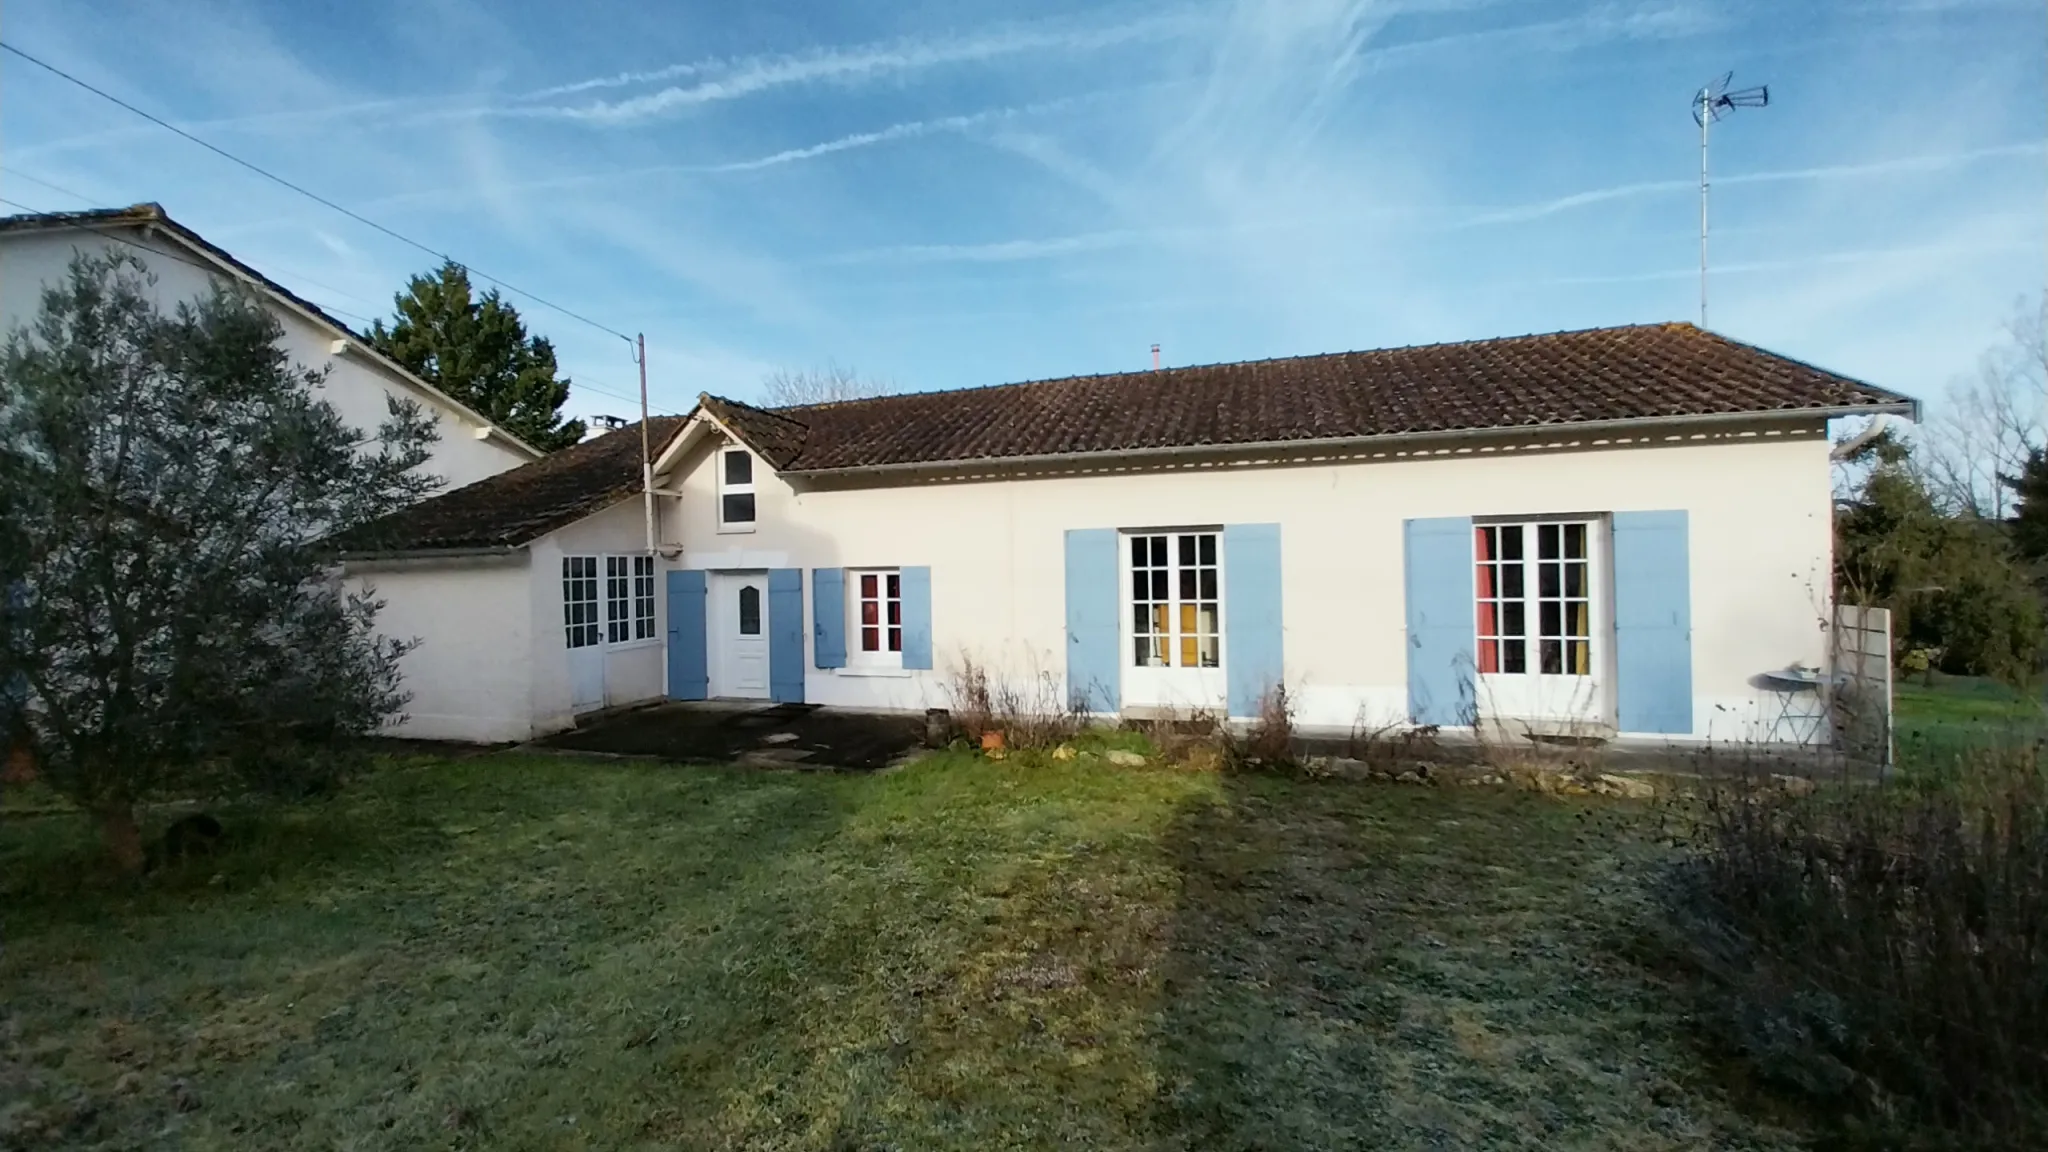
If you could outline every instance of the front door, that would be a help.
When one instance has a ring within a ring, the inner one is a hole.
[[[766,573],[713,573],[709,585],[711,628],[714,641],[710,693],[713,697],[766,699],[771,694],[767,618]]]
[[[1223,647],[1220,533],[1214,530],[1138,531],[1125,534],[1123,550],[1124,634],[1122,699],[1125,706],[1186,715],[1203,711],[1221,717],[1228,709]]]
[[[1515,523],[1483,523],[1475,527],[1477,707],[1480,718],[1521,725],[1545,734],[1596,733],[1609,722],[1602,668],[1608,657],[1602,621],[1606,600],[1600,592],[1601,521],[1561,520]]]

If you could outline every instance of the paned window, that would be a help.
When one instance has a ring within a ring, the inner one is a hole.
[[[598,556],[564,556],[562,563],[565,638],[567,647],[573,649],[597,645],[603,641],[599,618]]]
[[[618,556],[604,556],[605,582],[604,586],[606,639],[608,643],[617,644],[654,638],[655,632],[654,557],[642,555]]]
[[[653,639],[656,635],[655,562],[653,556],[632,556],[632,584],[633,640]]]
[[[1133,663],[1139,667],[1220,667],[1220,580],[1216,532],[1130,535],[1130,556]]]
[[[756,497],[751,455],[745,448],[721,449],[719,463],[719,515],[721,528],[728,530],[747,530],[754,526],[756,518]]]
[[[865,662],[892,663],[900,662],[903,636],[900,574],[892,569],[851,572],[852,606],[857,625],[853,656]]]
[[[604,560],[606,572],[605,583],[607,642],[614,644],[627,642],[631,634],[631,564],[632,556],[605,556]]]
[[[1487,525],[1475,527],[1476,659],[1481,674],[1592,675],[1591,524],[1582,522]]]

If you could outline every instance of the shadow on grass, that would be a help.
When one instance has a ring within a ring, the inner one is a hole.
[[[1618,819],[1639,820],[1641,812],[1490,790],[1308,784],[1239,775],[1225,780],[1222,802],[1190,805],[1173,834],[1184,882],[1167,959],[1157,1041],[1162,1076],[1154,1132],[1164,1148],[1714,1148],[1779,1142],[1728,1107],[1684,1039],[1683,1011],[1619,953],[1620,932],[1639,887]]]
[[[346,795],[291,803],[249,797],[211,804],[188,802],[147,806],[137,814],[153,857],[144,875],[123,875],[112,865],[95,825],[84,813],[57,810],[0,819],[0,902],[25,921],[54,925],[131,913],[155,898],[187,898],[206,891],[233,891],[294,878],[311,878],[337,870],[424,866],[447,847],[447,839],[431,820]],[[154,857],[163,828],[184,815],[204,811],[221,820],[225,833],[220,843],[186,858],[164,861]]]

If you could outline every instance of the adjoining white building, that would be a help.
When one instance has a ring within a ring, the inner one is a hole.
[[[162,309],[205,297],[218,284],[248,285],[282,325],[282,347],[298,365],[327,372],[320,392],[350,426],[372,432],[388,418],[387,396],[413,399],[432,415],[440,435],[425,470],[456,488],[539,459],[542,453],[375,350],[347,326],[177,222],[154,203],[129,208],[0,217],[0,335],[35,322],[44,290],[64,283],[75,255],[117,252],[136,256],[155,279],[155,301]]]
[[[1778,740],[1791,704],[1767,674],[1828,663],[1832,575],[1831,418],[1917,411],[1911,399],[1685,325],[1668,324],[1060,380],[769,410],[706,396],[689,416],[654,422],[656,529],[649,540],[639,482],[640,430],[631,427],[417,506],[386,525],[386,544],[354,563],[392,602],[386,627],[424,642],[406,661],[413,736],[518,740],[563,727],[587,710],[652,699],[752,698],[890,711],[947,705],[949,672],[968,658],[1025,690],[1049,678],[1055,695],[1105,717],[1200,711],[1245,718],[1276,684],[1287,686],[1304,726],[1504,724],[1516,730],[1675,741]]]

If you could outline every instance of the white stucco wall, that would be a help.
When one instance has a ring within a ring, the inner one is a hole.
[[[327,370],[322,394],[350,425],[370,434],[388,416],[387,394],[417,399],[435,418],[439,434],[428,470],[444,479],[446,488],[459,487],[528,462],[531,457],[496,437],[481,441],[473,435],[477,425],[452,408],[354,349],[337,356],[331,350],[337,334],[277,301],[264,297],[284,329],[282,345],[294,361],[308,369]],[[157,279],[157,302],[164,308],[208,294],[215,277],[189,262],[197,260],[188,250],[160,239],[146,239],[141,229],[131,228],[109,230],[162,254],[154,256],[90,231],[38,231],[0,235],[0,334],[31,323],[39,313],[44,285],[61,283],[76,251],[96,254],[109,248],[140,257]]]
[[[404,686],[411,695],[403,719],[388,731],[406,737],[490,743],[525,740],[537,733],[529,707],[533,664],[525,655],[533,646],[530,573],[526,554],[517,552],[498,558],[423,561],[352,567],[351,576],[387,602],[376,621],[378,633],[419,644],[400,660]]]
[[[561,573],[563,556],[644,553],[645,534],[639,500],[631,499],[562,529],[525,547],[497,557],[393,560],[350,564],[349,575],[389,602],[377,620],[379,633],[421,642],[400,665],[410,700],[406,717],[389,731],[404,737],[482,742],[523,741],[574,726],[564,624]],[[657,560],[655,629],[653,638],[604,646],[606,708],[663,698],[665,691],[665,563]]]
[[[573,725],[562,603],[562,557],[570,555],[631,555],[645,552],[646,536],[642,503],[636,496],[561,529],[531,545],[533,582],[530,709],[537,731],[557,730]],[[653,639],[606,645],[605,707],[614,707],[660,698],[665,694],[665,644],[666,634],[665,561],[656,560],[655,629]],[[600,563],[600,597],[603,593],[603,568]]]
[[[967,652],[1020,683],[1042,670],[1064,674],[1064,531],[1074,528],[1172,527],[1277,522],[1282,530],[1284,661],[1303,724],[1332,727],[1396,720],[1407,714],[1403,520],[1416,517],[1581,514],[1682,509],[1689,513],[1695,739],[1767,738],[1779,701],[1751,684],[1755,675],[1794,663],[1824,665],[1831,578],[1830,475],[1824,425],[1802,427],[1659,435],[1653,444],[1523,442],[1515,452],[1469,445],[1454,454],[1308,462],[1266,467],[1208,467],[798,491],[757,461],[758,528],[750,534],[720,534],[715,519],[715,479],[708,446],[682,457],[667,482],[683,491],[665,538],[684,544],[683,566],[708,569],[794,567],[809,568],[930,565],[935,671],[887,678],[808,668],[805,698],[823,704],[891,708],[944,706],[946,669]]]

